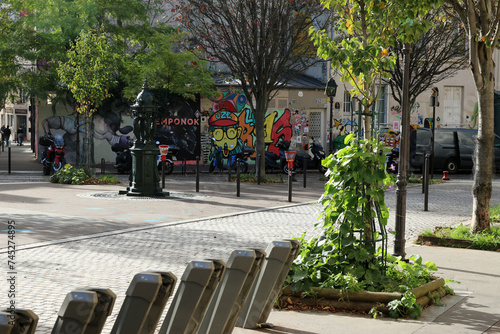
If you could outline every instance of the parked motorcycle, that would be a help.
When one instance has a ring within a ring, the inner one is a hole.
[[[58,171],[66,164],[65,156],[64,141],[61,135],[56,135],[55,137],[49,136],[42,136],[40,139],[40,145],[45,147],[42,153],[41,160],[43,167],[43,175],[49,175]]]
[[[290,142],[285,140],[282,140],[276,144],[279,150],[279,155],[275,153],[266,151],[265,154],[265,168],[273,170],[277,169],[282,171],[287,175],[289,170],[288,168],[288,164],[286,160],[285,152],[289,150]],[[297,166],[297,160],[294,160],[294,171]]]
[[[398,174],[398,164],[399,152],[399,148],[393,148],[391,151],[386,154],[386,169],[388,173]]]
[[[311,148],[312,158],[309,153],[305,151],[296,153],[295,161],[296,161],[297,168],[302,169],[305,163],[307,169],[317,169],[323,174],[327,172],[327,168],[321,165],[322,161],[325,157],[325,153],[323,148],[321,144],[312,136],[312,141]]]
[[[178,146],[174,145],[168,145],[169,147],[168,152],[164,161],[161,160],[161,154],[158,155],[157,160],[157,164],[158,170],[161,174],[162,168],[162,163],[166,164],[165,165],[165,174],[168,175],[172,173],[174,168],[174,161],[178,161],[176,156],[179,151],[180,150]],[[160,146],[160,144],[159,140],[155,143]]]
[[[131,171],[132,165],[132,158],[130,150],[132,143],[126,143],[120,142],[112,145],[111,150],[116,153],[115,163],[114,167],[116,168],[119,173],[127,173]]]
[[[240,173],[247,173],[248,171],[248,163],[247,161],[249,157],[255,153],[255,151],[252,147],[246,146],[244,146],[242,151],[238,153],[229,156],[228,161],[229,159],[229,164],[231,168],[231,170],[236,170],[237,168],[237,162],[240,158],[239,162],[240,168]]]
[[[218,169],[219,173],[228,168],[224,165],[223,158],[222,147],[218,146],[215,146],[217,150],[214,152],[214,156],[209,166],[209,172],[211,173],[215,171],[215,169]]]

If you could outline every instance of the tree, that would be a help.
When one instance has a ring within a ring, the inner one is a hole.
[[[283,88],[290,79],[303,72],[310,66],[319,61],[315,56],[315,49],[305,33],[312,24],[322,29],[328,22],[328,15],[316,0],[230,0],[226,1],[206,0],[191,0],[189,1],[174,1],[174,13],[190,34],[189,38],[196,47],[202,49],[207,57],[225,64],[233,76],[238,80],[252,110],[255,119],[256,143],[257,153],[263,157],[265,149],[265,119],[268,103],[279,89]],[[265,172],[265,160],[260,158],[259,170]]]
[[[357,97],[363,107],[364,121],[364,132],[365,138],[370,138],[370,108],[378,99],[379,86],[384,78],[388,80],[397,58],[388,51],[396,43],[415,42],[421,34],[429,28],[431,23],[423,17],[432,7],[436,1],[400,1],[354,0],[343,1],[337,0],[322,0],[323,5],[337,13],[336,26],[339,36],[333,40],[326,31],[311,29],[312,37],[318,45],[318,55],[330,60],[332,67],[340,73],[341,80],[352,95]]]
[[[119,73],[126,73],[129,66],[133,66],[133,59],[139,54],[145,51],[149,36],[159,31],[164,31],[164,25],[156,21],[158,16],[162,15],[164,1],[158,0],[118,0],[98,1],[76,0],[71,1],[63,0],[9,0],[11,11],[19,16],[19,31],[23,30],[27,37],[18,40],[19,44],[15,49],[18,60],[28,60],[37,64],[36,70],[23,77],[19,83],[25,90],[29,90],[32,96],[47,97],[48,93],[57,93],[53,106],[58,102],[66,103],[67,92],[65,88],[58,85],[59,78],[57,71],[59,63],[67,61],[67,52],[82,30],[88,31],[97,26],[102,26],[106,32],[109,47],[118,58],[117,63]]]
[[[454,20],[441,21],[442,13],[436,12],[427,15],[426,19],[434,23],[433,27],[426,32],[424,32],[412,48],[410,56],[410,81],[409,102],[410,108],[414,104],[417,97],[426,90],[442,80],[452,77],[457,71],[465,68],[468,62],[468,54],[466,48],[466,35],[459,30],[460,25],[458,21]],[[392,49],[396,57],[396,62],[394,68],[390,69],[391,77],[388,81],[390,85],[392,95],[396,102],[401,103],[401,90],[403,79],[403,42],[397,41]]]
[[[214,80],[208,68],[208,61],[200,60],[195,51],[189,52],[178,48],[178,42],[181,35],[172,33],[166,35],[162,33],[157,33],[147,41],[147,49],[143,52],[137,55],[126,73],[122,72],[121,77],[128,83],[124,93],[127,98],[131,99],[135,98],[140,90],[144,76],[147,76],[149,85],[156,88],[163,88],[178,95],[188,99],[195,99],[197,94],[212,95],[216,95],[216,89],[214,85]]]
[[[68,52],[68,61],[59,67],[58,72],[61,78],[68,86],[75,100],[78,104],[77,112],[85,115],[86,119],[86,141],[87,153],[86,155],[87,167],[90,171],[91,165],[91,159],[90,150],[93,137],[92,128],[92,115],[102,103],[109,95],[109,90],[115,83],[113,76],[115,71],[113,55],[110,49],[104,32],[98,30],[87,32],[82,30],[81,34],[72,47]]]
[[[472,190],[473,195],[472,230],[478,232],[490,228],[490,203],[492,188],[494,133],[494,88],[495,84],[494,71],[495,64],[493,58],[494,48],[498,45],[500,36],[500,2],[496,0],[444,0],[445,4],[444,8],[449,15],[460,20],[468,36],[469,64],[477,90],[478,102],[478,132],[474,163],[474,182]]]

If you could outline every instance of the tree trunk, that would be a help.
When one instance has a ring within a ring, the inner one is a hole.
[[[473,71],[480,71],[480,73],[474,73],[475,80],[482,80],[475,83],[478,88],[478,133],[475,156],[474,157],[474,182],[472,190],[473,196],[473,205],[472,222],[471,227],[474,232],[478,232],[490,228],[490,203],[492,188],[492,178],[494,138],[494,79],[493,75],[494,67],[494,63],[492,57],[493,48],[486,48],[484,45],[483,48],[479,47],[479,69],[473,67]]]

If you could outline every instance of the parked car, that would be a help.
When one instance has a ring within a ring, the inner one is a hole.
[[[473,167],[473,159],[476,143],[477,129],[451,128],[440,128],[435,130],[434,155],[434,170],[445,170],[452,174],[460,170],[471,171]],[[410,133],[410,168],[421,171],[423,169],[425,154],[432,152],[432,129],[428,128],[418,128]],[[500,170],[500,137],[495,135],[494,151],[495,159],[495,168]]]

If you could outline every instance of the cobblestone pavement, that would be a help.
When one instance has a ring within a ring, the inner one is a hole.
[[[274,240],[299,236],[303,233],[314,234],[314,225],[317,221],[319,206],[312,204],[297,204],[224,217],[165,225],[160,224],[147,229],[130,230],[125,233],[109,232],[105,236],[35,247],[27,246],[17,251],[16,268],[18,275],[16,301],[18,307],[32,309],[40,318],[37,333],[50,333],[66,293],[79,287],[90,286],[111,288],[118,296],[113,313],[109,319],[103,333],[109,332],[124,299],[125,292],[132,278],[136,273],[149,270],[170,271],[180,278],[187,263],[192,260],[215,258],[227,260],[232,250],[241,248],[258,247],[265,249],[268,243]],[[470,217],[472,207],[471,180],[456,180],[448,183],[432,185],[429,197],[429,212],[423,212],[423,195],[420,186],[408,186],[406,237],[409,243],[424,229],[464,222]],[[395,189],[387,192],[386,203],[391,207],[389,228],[394,229]],[[492,203],[500,203],[499,182],[494,180]],[[0,294],[0,305],[7,305],[8,300],[5,292]],[[0,251],[2,265],[8,261],[5,249]],[[7,287],[2,282],[1,290],[6,291]]]

